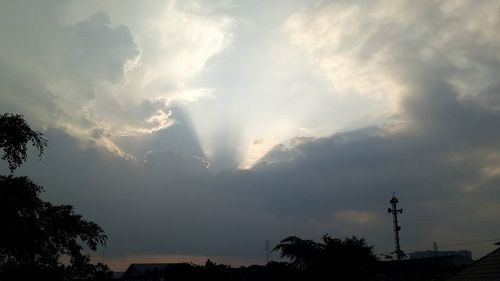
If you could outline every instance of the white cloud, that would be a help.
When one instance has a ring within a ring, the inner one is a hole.
[[[124,21],[118,23],[111,20],[117,10],[135,7],[134,3],[117,1],[78,10],[81,3],[45,1],[38,3],[2,3],[2,32],[5,36],[5,43],[0,46],[0,59],[4,61],[3,90],[1,94],[4,105],[2,110],[23,113],[36,125],[47,127],[60,127],[85,141],[91,139],[93,130],[97,129],[106,133],[95,142],[123,155],[127,154],[114,143],[113,138],[125,132],[139,134],[150,133],[169,126],[175,117],[170,117],[168,108],[172,102],[183,100],[192,102],[206,95],[210,90],[191,84],[191,80],[201,73],[210,59],[224,50],[231,42],[231,20],[227,17],[217,17],[209,15],[195,5],[186,7],[179,5],[175,1],[159,2],[154,5],[143,7],[141,20],[123,17]],[[29,84],[38,84],[38,88],[16,87],[22,79]],[[32,102],[40,103],[37,99],[45,100],[48,107],[42,108],[38,105],[34,111]],[[67,14],[74,15],[71,20]]]
[[[478,95],[497,83],[493,68],[497,62],[493,57],[500,52],[498,26],[500,5],[495,1],[395,1],[325,1],[315,6],[298,11],[287,20],[285,28],[293,42],[304,50],[308,57],[319,66],[330,80],[337,93],[341,95],[354,93],[370,96],[387,104],[387,110],[394,112],[399,110],[400,98],[409,90],[405,80],[411,78],[406,76],[414,74],[412,69],[419,67],[437,71],[446,71],[447,76],[442,78],[456,88],[461,96]]]

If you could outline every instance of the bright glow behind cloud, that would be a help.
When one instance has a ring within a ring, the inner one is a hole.
[[[378,1],[373,2],[353,1],[320,2],[309,6],[299,1],[288,5],[278,2],[270,3],[268,8],[279,8],[280,14],[265,13],[246,2],[228,4],[224,1],[210,4],[198,1],[111,1],[69,2],[60,6],[48,1],[38,16],[26,14],[27,22],[3,15],[4,26],[17,24],[28,36],[14,36],[2,46],[7,64],[15,64],[18,72],[28,72],[29,81],[41,85],[29,99],[35,96],[45,101],[52,116],[30,109],[23,97],[7,97],[7,107],[23,104],[17,111],[29,113],[44,126],[64,127],[70,133],[83,139],[91,139],[124,155],[128,153],[115,144],[115,137],[146,134],[166,128],[175,122],[176,116],[169,113],[172,107],[182,104],[189,113],[205,154],[209,156],[215,170],[233,167],[250,167],[275,145],[298,136],[326,136],[339,131],[386,122],[388,117],[401,112],[401,98],[408,90],[404,82],[407,72],[404,65],[427,65],[438,71],[451,66],[458,70],[446,78],[463,97],[489,91],[494,73],[489,65],[481,61],[481,54],[473,52],[475,44],[483,50],[494,50],[496,18],[488,13],[491,2],[480,6],[469,1],[446,2]],[[30,13],[22,4],[10,4],[7,8]],[[19,48],[20,44],[28,46],[40,46],[36,52]],[[4,92],[19,91],[9,81]],[[474,37],[474,41],[463,41],[464,34]],[[43,39],[35,35],[46,34]]]
[[[210,17],[205,15],[195,7],[179,5],[176,1],[152,1],[157,5],[145,6],[146,10],[140,10],[145,15],[143,20],[130,19],[126,16],[136,8],[136,3],[130,2],[116,4],[124,7],[118,10],[108,7],[104,7],[111,17],[128,26],[141,53],[136,62],[127,64],[126,79],[103,88],[101,93],[113,96],[113,100],[102,100],[96,103],[96,108],[103,114],[102,119],[107,120],[112,120],[113,134],[124,135],[150,133],[169,126],[173,121],[167,119],[176,117],[170,115],[168,108],[170,104],[182,101],[193,102],[200,98],[209,95],[211,91],[202,87],[193,86],[190,81],[202,72],[206,64],[211,58],[224,50],[231,43],[231,20],[227,17]],[[122,109],[118,111],[110,111],[105,107],[114,101],[121,105]],[[80,8],[79,3],[75,3],[73,8],[77,14]],[[94,8],[98,9],[102,4],[97,3]]]
[[[400,97],[408,90],[404,82],[409,69],[419,65],[438,71],[456,70],[445,78],[463,96],[477,95],[492,86],[493,65],[488,65],[477,51],[498,52],[498,18],[495,14],[498,10],[498,3],[494,1],[420,1],[394,1],[380,0],[367,3],[363,1],[346,1],[324,2],[295,13],[286,21],[285,28],[294,43],[302,48],[309,58],[317,64],[328,78],[338,94],[358,94],[367,95],[384,101],[390,114],[399,111]]]
[[[5,58],[17,67],[30,70],[28,81],[41,84],[42,89],[30,90],[26,97],[29,101],[16,97],[9,97],[10,103],[5,105],[48,127],[60,127],[85,141],[90,140],[122,155],[130,153],[116,144],[116,138],[125,135],[140,135],[158,131],[175,123],[176,116],[169,113],[172,107],[181,104],[189,111],[205,154],[209,156],[215,170],[251,166],[276,144],[302,134],[302,127],[315,136],[325,136],[364,120],[367,115],[379,115],[382,104],[372,98],[343,95],[332,95],[332,86],[328,84],[328,77],[291,41],[283,25],[288,15],[297,9],[296,3],[281,8],[278,18],[272,13],[262,14],[259,9],[239,10],[252,7],[254,4],[208,4],[197,1],[149,1],[142,3],[134,1],[109,1],[69,2],[59,6],[47,0],[39,18],[29,15],[13,19],[5,16],[3,26],[19,25],[27,30],[28,36],[11,40],[1,48],[6,51],[11,49],[18,53]],[[58,110],[48,107],[37,112],[28,108],[28,103],[41,103],[32,99],[37,96]],[[21,4],[12,4],[7,8],[27,14],[30,10]],[[43,47],[36,51],[19,49],[18,44]],[[10,81],[5,88],[15,88]],[[46,34],[43,39],[34,34]],[[31,19],[24,22],[20,18]]]

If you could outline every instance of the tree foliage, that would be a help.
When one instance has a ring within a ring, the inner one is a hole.
[[[366,244],[365,240],[354,237],[341,239],[333,238],[328,235],[324,235],[321,241],[317,242],[310,240],[304,240],[295,236],[291,236],[284,239],[274,248],[274,251],[279,251],[282,258],[286,257],[290,259],[290,263],[292,267],[299,271],[307,274],[311,280],[325,276],[332,277],[336,280],[372,280],[375,275],[375,267],[377,262],[377,258],[373,253],[372,248]]]
[[[0,143],[4,153],[2,158],[8,161],[11,174],[7,176],[0,176],[0,280],[92,280],[111,278],[111,273],[105,265],[99,264],[95,265],[91,264],[88,254],[85,254],[84,246],[91,250],[96,250],[99,245],[104,245],[107,238],[102,228],[94,222],[84,220],[81,215],[76,214],[71,205],[54,205],[41,199],[40,194],[44,189],[40,186],[35,184],[27,177],[15,177],[11,173],[25,161],[28,142],[32,142],[41,154],[46,145],[46,141],[40,132],[31,130],[21,115],[3,114],[0,118]]]
[[[286,257],[290,259],[292,265],[298,269],[305,270],[310,269],[317,261],[321,253],[321,245],[317,243],[312,240],[304,240],[298,237],[294,236],[289,236],[281,241],[272,251],[281,251],[281,258]]]
[[[24,119],[22,115],[7,113],[0,115],[0,147],[3,151],[2,159],[7,161],[11,172],[22,165],[22,163],[26,161],[27,157],[27,146],[30,141],[39,151],[39,157],[43,154],[45,146],[47,145],[47,140],[43,138],[43,133],[31,129]]]

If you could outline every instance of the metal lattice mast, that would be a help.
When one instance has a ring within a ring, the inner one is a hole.
[[[400,243],[399,230],[400,232],[401,228],[398,223],[398,213],[402,213],[403,209],[397,209],[397,203],[399,202],[397,198],[396,199],[395,194],[393,194],[393,196],[390,201],[390,202],[392,206],[393,207],[388,209],[388,213],[392,214],[393,216],[394,235],[395,243],[395,249],[394,253],[396,256],[396,260],[401,260],[404,255],[403,251],[401,250]]]

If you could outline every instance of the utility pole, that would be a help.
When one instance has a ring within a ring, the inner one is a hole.
[[[398,216],[397,218],[398,213],[402,213],[403,209],[397,209],[397,203],[400,201],[395,197],[394,193],[393,196],[390,201],[392,208],[388,208],[388,213],[392,214],[393,218],[394,235],[395,243],[395,251],[393,252],[396,256],[397,261],[401,260],[404,255],[403,251],[401,250],[400,243],[399,230],[400,232],[401,228],[398,223]]]
[[[268,264],[270,260],[270,255],[269,240],[266,240],[265,243],[266,260],[266,264]]]

